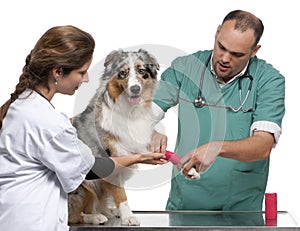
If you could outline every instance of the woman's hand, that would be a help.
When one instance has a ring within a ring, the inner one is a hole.
[[[168,162],[169,161],[165,160],[165,155],[162,153],[157,153],[153,152],[155,153],[143,154],[139,154],[140,156],[137,163],[149,164],[156,165],[161,164],[159,165],[164,164]]]
[[[142,163],[145,164],[153,164],[151,165],[164,164],[168,162],[168,161],[164,159],[165,157],[166,156],[162,153],[157,153],[153,152],[155,153],[141,154],[132,154],[125,156],[115,157],[111,157],[115,163],[117,167],[129,167],[130,165]]]
[[[165,158],[164,154],[166,150],[167,144],[167,136],[156,131],[154,131],[152,135],[152,142],[150,146],[148,148],[150,152],[145,154],[140,153],[117,157],[111,157],[115,163],[116,166],[121,167],[128,167],[134,164],[136,164],[143,163],[141,164],[160,165],[165,164],[169,161],[165,160]]]

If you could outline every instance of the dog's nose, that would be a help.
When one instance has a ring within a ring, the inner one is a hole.
[[[140,86],[136,85],[130,87],[130,91],[134,94],[139,94],[140,92],[140,88],[141,90]]]

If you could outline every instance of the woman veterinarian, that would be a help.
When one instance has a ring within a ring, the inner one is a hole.
[[[94,50],[95,42],[91,35],[73,26],[52,27],[42,36],[26,59],[26,63],[15,90],[10,99],[1,107],[0,116],[0,230],[53,231],[57,230],[61,231],[68,230],[67,194],[77,188],[91,169],[100,177],[105,177],[113,171],[115,163],[111,158],[94,158],[89,148],[79,140],[75,129],[66,115],[56,110],[50,101],[56,93],[60,93],[72,96],[83,82],[88,82],[88,69],[91,63]],[[141,162],[153,164],[165,163],[158,158],[163,158],[163,154],[154,153],[146,158],[142,155],[120,159],[115,164],[126,166],[133,163]],[[93,165],[98,167],[92,169]]]

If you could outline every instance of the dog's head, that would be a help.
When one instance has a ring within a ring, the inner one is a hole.
[[[105,68],[102,80],[105,86],[105,90],[111,99],[115,102],[121,97],[123,98],[127,98],[129,103],[133,105],[139,104],[141,100],[148,101],[152,99],[152,96],[155,89],[157,77],[157,72],[159,69],[159,65],[156,59],[150,54],[145,50],[141,49],[136,52],[125,51],[121,50],[113,51],[106,57],[104,64]]]

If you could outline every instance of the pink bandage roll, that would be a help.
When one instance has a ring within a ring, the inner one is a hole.
[[[175,165],[177,165],[181,158],[178,154],[175,153],[170,151],[166,151],[165,153],[166,159],[167,160],[169,161]]]
[[[268,220],[273,220],[277,219],[277,194],[275,193],[265,193],[265,219]]]

